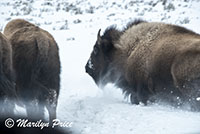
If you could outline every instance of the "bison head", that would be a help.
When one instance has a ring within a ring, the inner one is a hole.
[[[97,85],[104,85],[109,82],[110,82],[110,76],[107,74],[110,74],[110,69],[112,62],[113,53],[115,49],[114,46],[114,42],[119,38],[120,32],[113,27],[109,27],[111,28],[107,29],[103,35],[104,36],[100,36],[100,31],[102,30],[99,30],[97,36],[97,40],[93,48],[93,50],[89,59],[85,67],[86,71],[94,80]],[[105,77],[106,76],[108,77]]]

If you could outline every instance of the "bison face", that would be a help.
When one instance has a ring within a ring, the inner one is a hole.
[[[97,85],[104,85],[106,84],[104,80],[103,82],[103,77],[104,79],[106,74],[107,74],[110,61],[109,56],[110,51],[108,50],[111,50],[111,42],[102,36],[101,38],[100,33],[100,29],[97,36],[97,40],[93,48],[93,50],[89,59],[85,67],[86,71],[94,80]],[[106,82],[110,82],[108,81],[106,80]]]

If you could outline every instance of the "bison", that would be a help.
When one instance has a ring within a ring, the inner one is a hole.
[[[200,48],[200,35],[183,27],[175,25],[156,22],[149,22],[140,20],[136,20],[128,24],[124,29],[120,30],[113,26],[107,28],[102,36],[100,34],[100,29],[97,35],[97,39],[90,57],[85,67],[86,71],[94,80],[97,85],[104,85],[108,83],[114,83],[123,90],[126,96],[130,96],[131,103],[134,104],[153,102],[157,99],[156,97],[160,96],[164,100],[165,98],[174,100],[171,102],[178,102],[177,105],[181,102],[188,102],[191,104],[198,104],[200,100]]]
[[[15,79],[14,81],[15,76],[13,71],[12,54],[12,50],[10,42],[7,39],[0,31],[0,107],[1,105],[0,112],[0,117],[6,117],[14,114],[14,110],[16,98],[15,85]]]
[[[56,42],[50,33],[27,21],[22,19],[14,19],[7,24],[4,30],[4,33],[11,43],[13,52],[13,63],[14,69],[16,73],[16,91],[18,96],[22,103],[21,104],[26,107],[27,116],[31,119],[44,119],[44,108],[46,107],[48,111],[49,115],[49,120],[51,121],[56,118],[56,113],[57,101],[59,93],[60,81],[60,65],[59,52],[58,47]]]

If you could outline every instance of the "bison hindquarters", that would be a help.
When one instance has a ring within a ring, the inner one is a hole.
[[[58,48],[57,44],[52,36],[46,31],[24,20],[17,19],[9,22],[5,28],[4,32],[11,42],[12,47],[13,51],[13,62],[14,68],[16,72],[16,86],[17,94],[19,95],[22,102],[26,108],[28,117],[34,119],[44,119],[44,112],[45,106],[49,113],[49,118],[50,122],[56,117],[56,113],[57,101],[59,93],[60,84],[60,62]]]
[[[174,84],[180,91],[186,103],[191,103],[193,107],[195,107],[200,106],[200,102],[198,99],[199,96],[200,98],[200,50],[198,50],[198,47],[193,48],[195,49],[187,50],[176,56],[174,61],[172,65],[171,72],[173,77],[174,83]]]

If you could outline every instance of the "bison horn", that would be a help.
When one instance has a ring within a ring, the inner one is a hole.
[[[97,39],[99,43],[101,41],[101,37],[100,34],[101,30],[100,28],[97,35]]]

